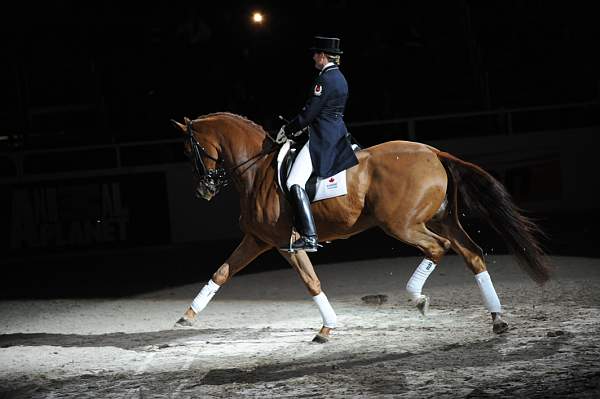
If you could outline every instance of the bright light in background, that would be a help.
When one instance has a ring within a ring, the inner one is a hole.
[[[264,21],[264,15],[260,12],[257,11],[252,14],[252,22],[256,24],[262,24]]]

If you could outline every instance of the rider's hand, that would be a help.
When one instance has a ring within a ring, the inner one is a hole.
[[[276,143],[281,144],[285,143],[287,140],[288,139],[286,135],[285,129],[285,125],[283,126],[282,126],[277,134],[275,141]]]

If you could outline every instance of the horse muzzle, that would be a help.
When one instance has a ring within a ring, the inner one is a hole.
[[[198,183],[196,187],[195,194],[196,198],[200,199],[204,199],[209,201],[219,192],[219,188],[217,184],[211,179],[203,179]]]

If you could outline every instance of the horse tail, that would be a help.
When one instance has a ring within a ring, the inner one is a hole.
[[[504,186],[490,174],[477,165],[464,161],[446,152],[436,151],[439,159],[449,173],[456,191],[456,187],[468,210],[473,211],[476,215],[489,222],[494,230],[502,237],[521,268],[538,284],[543,285],[550,277],[550,267],[547,262],[547,258],[536,236],[545,236],[541,230],[534,221],[522,214],[522,210],[514,203]]]

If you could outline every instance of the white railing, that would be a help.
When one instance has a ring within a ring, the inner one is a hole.
[[[423,122],[432,121],[474,118],[484,116],[497,116],[501,122],[503,134],[514,134],[513,115],[519,113],[573,109],[586,109],[600,106],[600,102],[585,102],[559,105],[498,109],[486,111],[445,114],[429,116],[390,119],[360,122],[348,122],[349,129],[359,129],[376,126],[396,125],[406,125],[408,139],[417,141],[418,136],[418,124]],[[171,139],[93,145],[48,149],[38,149],[15,151],[0,153],[0,157],[8,158],[13,162],[16,173],[12,176],[0,178],[0,183],[11,182],[17,179],[29,176],[41,177],[42,173],[27,173],[24,168],[25,159],[42,154],[57,154],[82,153],[95,150],[111,150],[114,154],[114,162],[112,167],[95,169],[92,170],[105,172],[137,167],[134,165],[123,165],[122,148],[161,146],[182,143],[182,138]],[[169,163],[162,161],[154,163],[154,167],[159,164]],[[137,166],[141,168],[148,167],[147,163],[143,166]],[[73,165],[74,170],[78,165]],[[77,173],[73,171],[68,173]]]
[[[408,136],[409,140],[416,140],[417,136],[417,124],[421,122],[439,120],[464,119],[482,116],[495,116],[504,121],[504,133],[509,134],[514,133],[513,114],[520,113],[542,111],[562,110],[578,108],[582,109],[599,106],[600,102],[595,101],[593,102],[575,103],[547,106],[537,106],[514,108],[503,108],[485,111],[443,114],[428,116],[404,118],[399,118],[360,122],[348,123],[349,128],[359,128],[373,126],[398,125],[403,124],[407,125]]]

